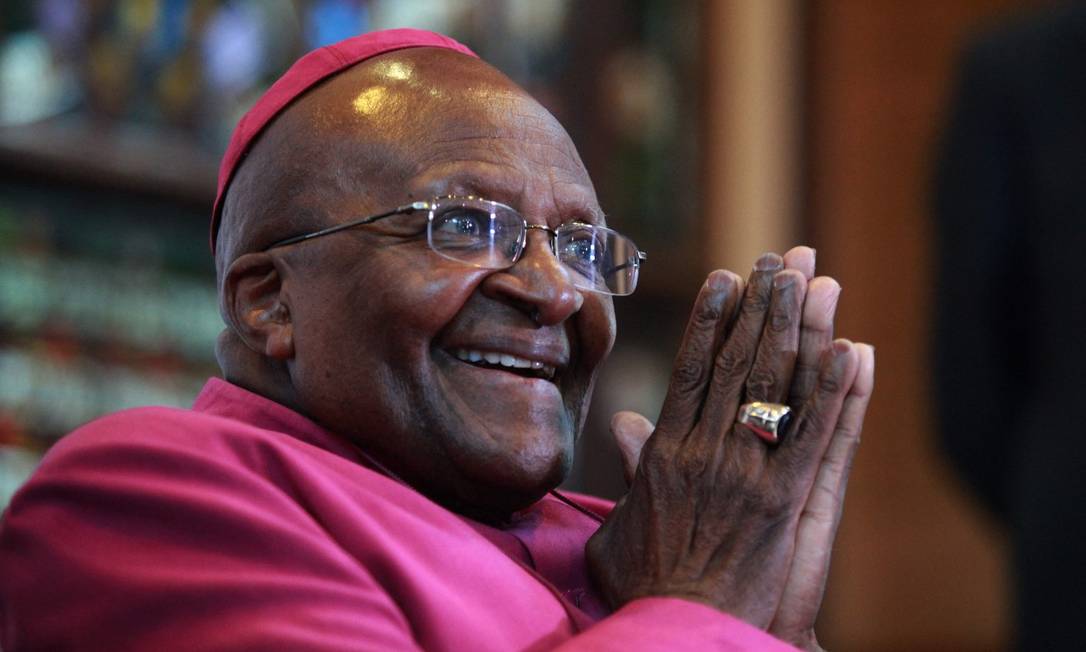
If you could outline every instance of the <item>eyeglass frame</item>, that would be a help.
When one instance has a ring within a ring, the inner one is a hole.
[[[527,235],[530,230],[542,230],[550,236],[551,253],[557,257],[557,246],[558,232],[545,225],[529,224],[519,211],[503,203],[474,196],[447,195],[434,198],[430,201],[418,201],[403,205],[387,211],[348,222],[327,227],[308,233],[290,237],[273,243],[260,250],[266,252],[272,249],[295,244],[360,226],[368,225],[389,217],[421,211],[427,211],[427,230],[428,234],[439,202],[443,200],[466,200],[480,201],[504,208],[521,217],[523,228],[519,252],[507,267],[489,267],[477,265],[451,257],[437,250],[428,236],[428,247],[435,253],[449,260],[482,269],[502,270],[511,268],[519,261],[527,247]],[[561,225],[578,225],[612,232],[629,241],[637,253],[633,263],[640,271],[640,264],[647,259],[647,253],[641,250],[626,236],[612,229],[575,220]],[[582,290],[613,296],[628,296],[633,293],[620,294],[603,291],[598,289],[578,286]],[[621,265],[614,270],[623,269]]]

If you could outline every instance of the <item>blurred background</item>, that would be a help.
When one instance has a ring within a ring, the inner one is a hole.
[[[956,478],[937,443],[930,370],[935,250],[931,198],[936,152],[961,51],[979,32],[1053,3],[1022,0],[707,0],[683,2],[661,0],[5,0],[0,18],[0,508],[52,443],[78,425],[108,411],[145,404],[189,405],[205,379],[218,372],[212,352],[220,328],[206,234],[218,160],[236,120],[300,53],[360,32],[398,26],[429,27],[455,36],[531,91],[567,126],[588,167],[610,220],[650,253],[637,295],[618,301],[619,341],[597,390],[597,399],[569,488],[615,497],[623,488],[605,424],[619,408],[656,415],[687,312],[705,273],[719,266],[745,271],[759,252],[805,242],[817,247],[819,268],[844,285],[838,332],[877,345],[879,374],[838,544],[820,632],[826,648],[846,650],[1005,650],[1013,634],[1007,535]]]

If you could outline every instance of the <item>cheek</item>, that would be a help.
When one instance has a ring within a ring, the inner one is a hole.
[[[331,274],[325,279],[324,306],[313,313],[321,323],[313,323],[313,332],[328,340],[342,339],[365,347],[384,364],[411,363],[459,313],[488,272],[468,267],[403,247],[387,247],[370,251],[362,263]],[[397,356],[389,356],[391,351],[399,351]]]
[[[576,321],[576,340],[580,348],[579,353],[578,372],[571,377],[564,393],[567,408],[577,421],[578,434],[583,427],[596,376],[602,364],[610,352],[615,340],[616,326],[612,300],[608,297],[593,295],[584,303]]]
[[[454,269],[427,261],[417,262],[401,252],[375,252],[362,264],[335,270],[314,279],[296,293],[294,315],[295,358],[292,367],[299,380],[334,395],[330,382],[343,387],[373,385],[374,378],[388,378],[387,387],[397,387],[408,378],[418,379],[427,373],[429,350],[435,337],[455,318],[485,275],[482,271],[458,266]]]
[[[391,339],[402,339],[410,334],[430,340],[451,322],[464,307],[487,272],[458,266],[451,270],[444,265],[430,265],[401,268],[394,276],[386,276],[379,284],[367,283],[358,285],[352,290],[355,314],[388,334]]]
[[[616,322],[613,301],[610,297],[601,295],[588,295],[584,304],[578,324],[579,338],[583,346],[582,355],[585,361],[594,371],[606,358],[612,349],[616,336]]]

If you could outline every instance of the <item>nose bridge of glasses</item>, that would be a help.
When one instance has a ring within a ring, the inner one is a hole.
[[[526,247],[528,237],[532,230],[543,231],[547,236],[548,245],[553,254],[557,255],[555,248],[557,237],[557,232],[546,225],[532,224],[525,222],[525,233],[524,237]]]
[[[547,236],[547,248],[550,255],[548,264],[561,275],[565,282],[578,289],[596,292],[610,293],[610,291],[601,286],[593,274],[585,275],[585,270],[567,256],[564,256],[560,250],[560,232],[570,225],[564,225],[556,229],[545,225],[531,224],[525,223],[525,244],[527,240],[527,234],[533,230],[544,232]]]
[[[553,238],[557,236],[557,234],[555,230],[545,225],[525,223],[526,230],[539,230],[543,231],[549,235]]]
[[[556,261],[554,262],[561,264],[558,254],[557,247],[557,241],[558,235],[555,230],[546,225],[535,224],[531,224],[525,221],[524,224],[524,236],[522,252],[520,258],[523,258],[525,253],[527,253],[527,248],[529,237],[532,231],[540,231],[546,236],[546,248]]]

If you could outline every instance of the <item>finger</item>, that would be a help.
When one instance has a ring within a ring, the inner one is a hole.
[[[809,487],[837,424],[844,400],[851,388],[858,371],[859,363],[857,349],[847,340],[837,340],[832,343],[823,358],[814,391],[805,404],[800,407],[798,415],[772,458],[772,465],[786,467],[780,473],[793,488]]]
[[[616,413],[612,418],[610,424],[610,431],[619,450],[623,465],[624,476],[627,486],[631,483],[638,466],[642,448],[654,431],[654,424],[642,415],[631,411],[622,411]]]
[[[790,387],[799,344],[800,327],[806,289],[806,280],[798,270],[784,270],[774,277],[770,309],[758,347],[755,361],[746,383],[745,401],[761,401],[779,403],[785,400]]]
[[[799,341],[799,350],[794,371],[791,389],[787,403],[795,407],[802,406],[810,396],[816,384],[821,358],[830,345],[833,335],[835,314],[841,289],[839,284],[834,279],[827,277],[817,277],[808,284]]]
[[[790,386],[798,348],[800,325],[806,289],[806,280],[798,270],[783,270],[774,277],[771,305],[758,348],[755,361],[746,383],[744,402],[757,401],[775,403],[781,403],[786,399]],[[766,442],[744,423],[738,436],[729,439],[727,455],[735,456],[739,464],[754,465],[767,454]]]
[[[711,374],[714,354],[726,325],[732,321],[743,289],[743,280],[731,271],[717,270],[710,274],[698,295],[673,367],[668,389],[658,422],[658,429],[666,436],[684,437],[694,426],[699,416]]]
[[[809,281],[814,277],[815,269],[816,253],[814,249],[806,246],[798,246],[791,249],[783,256],[785,269],[794,269],[802,273],[805,279]]]
[[[787,640],[814,627],[828,573],[833,544],[842,514],[849,473],[859,442],[864,418],[873,387],[874,367],[874,348],[865,344],[856,344],[859,361],[857,374],[842,407],[833,436],[819,468],[797,528],[796,547],[785,590],[770,632]]]
[[[863,423],[874,384],[874,348],[867,344],[854,344],[859,365],[856,374],[842,407],[832,436],[823,458],[805,508],[804,516],[815,522],[835,522],[839,518],[851,463],[860,442]]]
[[[768,309],[771,302],[772,279],[783,266],[783,259],[776,254],[768,253],[760,257],[754,266],[739,309],[739,314],[719,351],[715,357],[710,384],[703,407],[702,422],[708,426],[700,431],[705,435],[719,437],[731,430],[745,384],[753,363],[764,326]]]

